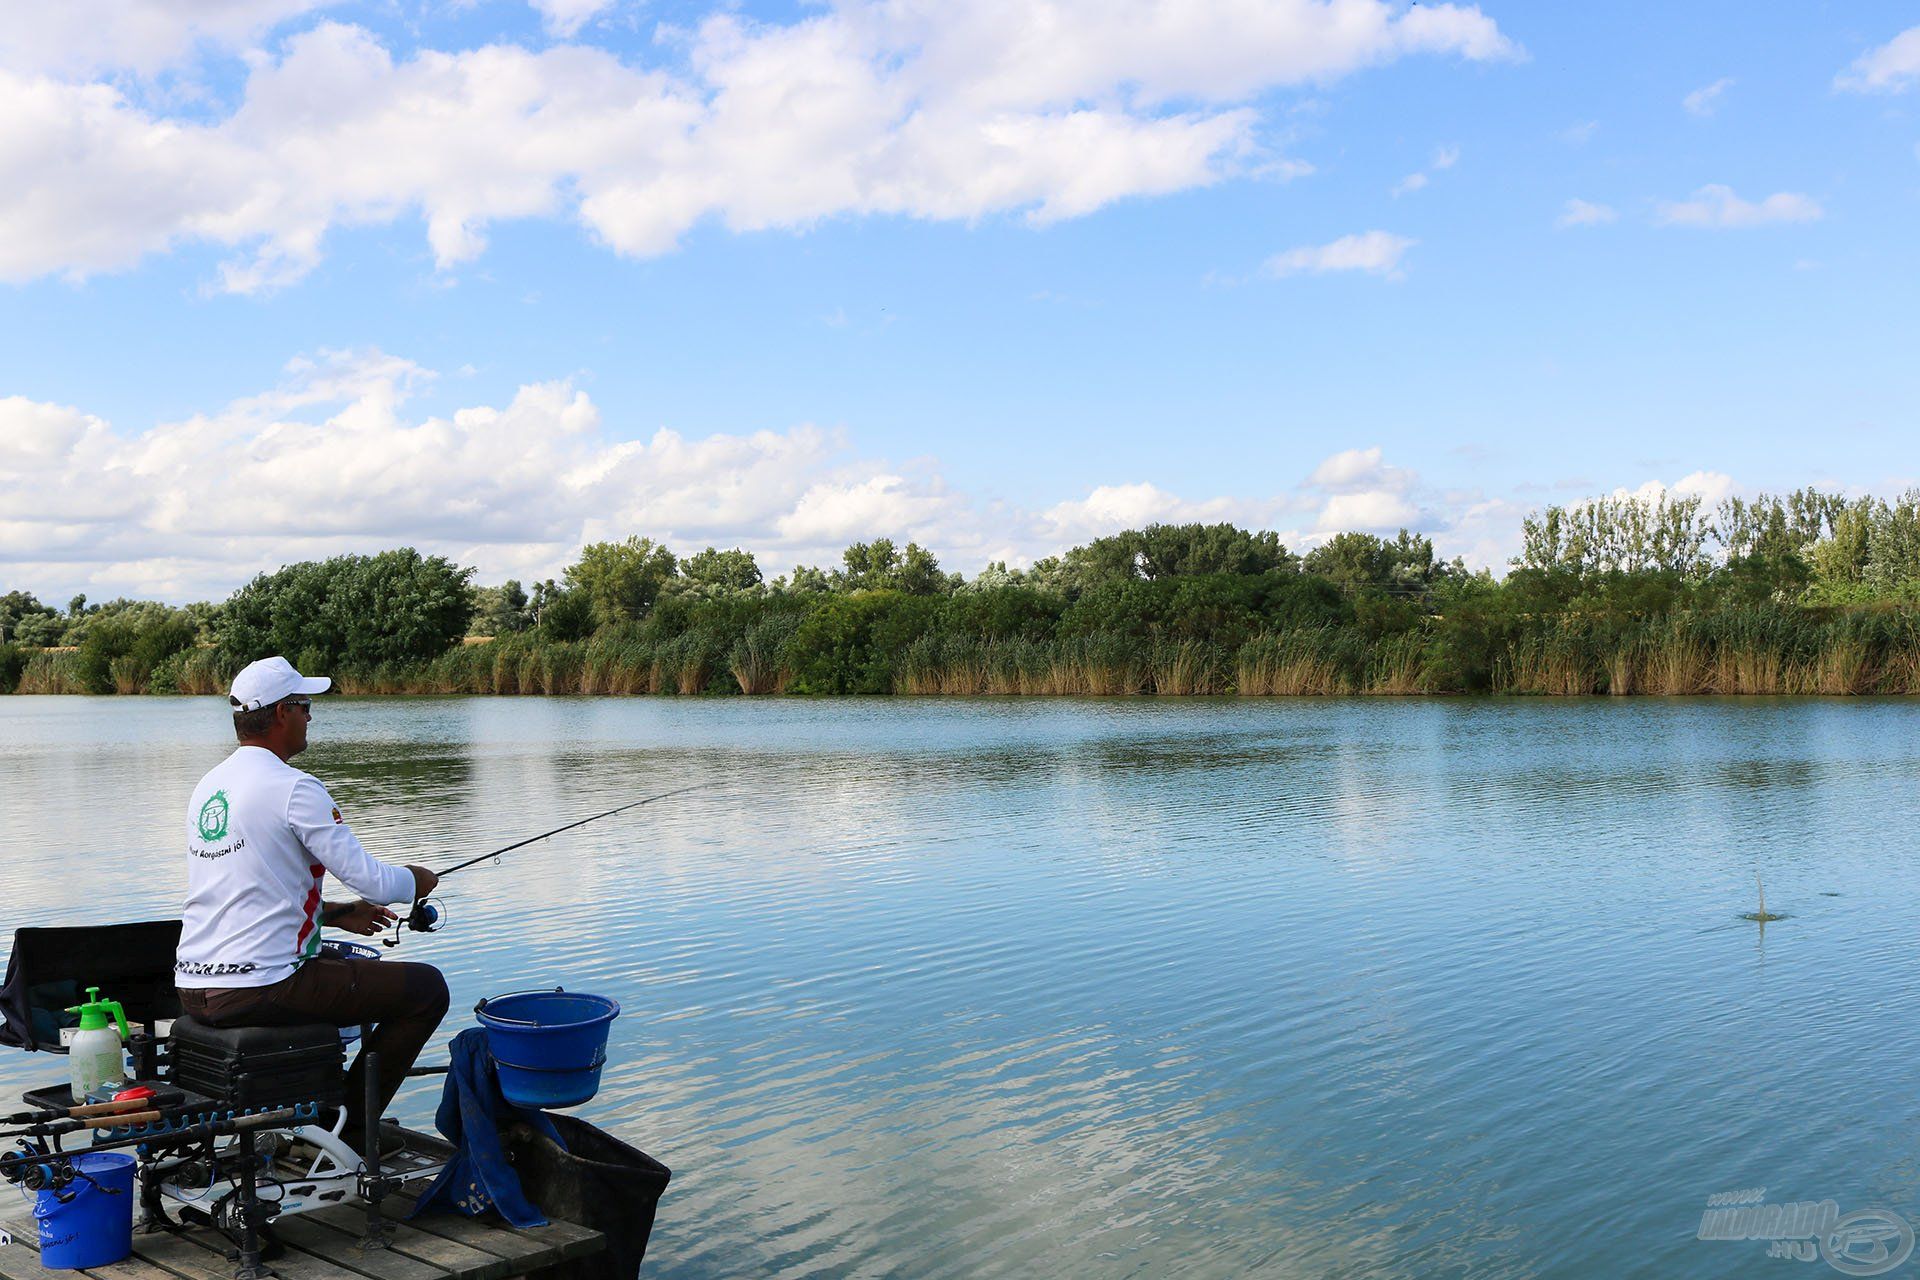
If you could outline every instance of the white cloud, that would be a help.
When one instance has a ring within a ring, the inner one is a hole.
[[[1330,455],[1319,464],[1310,476],[1309,485],[1335,493],[1353,493],[1377,489],[1403,493],[1412,488],[1416,479],[1412,473],[1385,463],[1382,447],[1373,446],[1365,449],[1350,449]]]
[[[1559,136],[1562,141],[1573,146],[1584,146],[1599,131],[1599,121],[1591,120],[1574,124],[1563,130]]]
[[[1920,84],[1920,25],[1902,32],[1887,43],[1865,53],[1835,79],[1836,88],[1858,92],[1902,92]]]
[[[1707,506],[1712,506],[1733,494],[1737,486],[1731,477],[1723,473],[1702,470],[1690,473],[1674,483],[1673,489],[1676,493],[1701,497]]]
[[[1401,527],[1422,524],[1422,513],[1411,497],[1419,482],[1414,472],[1387,464],[1380,446],[1342,451],[1325,458],[1310,476],[1306,487],[1326,495],[1311,526],[1316,533],[1328,535],[1343,531],[1389,532]]]
[[[1199,500],[1184,499],[1149,482],[1097,486],[1084,498],[1059,502],[1043,511],[1032,529],[1044,554],[1130,528],[1139,528],[1152,523],[1211,523],[1230,521],[1251,528],[1277,528],[1310,509],[1310,503],[1291,495],[1262,499],[1221,497]]]
[[[572,38],[592,19],[615,6],[617,0],[528,0],[541,15],[545,29],[550,33],[563,38]]]
[[[1495,535],[1467,523],[1481,495],[1426,495],[1417,474],[1388,462],[1379,446],[1334,452],[1299,483],[1265,494],[1186,497],[1145,482],[1107,484],[1033,510],[952,490],[935,459],[899,464],[859,454],[844,432],[811,425],[692,438],[665,427],[634,441],[611,434],[591,398],[565,381],[526,383],[502,405],[471,405],[441,416],[408,412],[408,401],[434,374],[403,358],[365,349],[292,361],[281,384],[208,412],[126,433],[81,410],[14,397],[0,399],[0,581],[47,596],[141,594],[177,600],[221,597],[255,573],[302,559],[410,544],[478,567],[482,581],[554,576],[584,542],[642,532],[687,553],[709,544],[747,547],[774,573],[798,563],[834,563],[848,542],[880,536],[917,539],[951,567],[972,573],[991,558],[1024,563],[1111,532],[1155,522],[1227,522],[1279,531],[1290,547],[1307,547],[1344,528],[1389,533],[1403,524],[1425,530],[1463,551]]]
[[[1395,280],[1404,277],[1399,263],[1405,253],[1417,241],[1379,230],[1346,236],[1324,245],[1299,247],[1274,255],[1263,264],[1263,272],[1271,277],[1282,278],[1303,273],[1320,274],[1332,272],[1359,271]]]
[[[410,543],[479,566],[484,577],[551,575],[586,541],[641,530],[689,551],[712,542],[745,542],[777,564],[834,558],[850,538],[884,532],[929,538],[963,556],[997,530],[945,490],[939,478],[856,457],[841,434],[811,426],[691,439],[665,428],[637,442],[611,438],[588,396],[564,382],[527,384],[505,406],[473,406],[440,418],[405,415],[408,393],[431,375],[409,362],[370,350],[295,361],[283,385],[212,412],[125,435],[74,409],[12,397],[0,404],[0,564],[9,583],[59,581],[92,591],[144,590],[174,597],[223,594],[252,573],[298,559]]]
[[[1610,206],[1577,198],[1571,198],[1566,203],[1556,223],[1559,228],[1600,225],[1617,221],[1617,211]]]
[[[339,0],[25,0],[5,6],[5,38],[0,40],[0,68],[57,77],[120,70],[147,76],[190,59],[206,50],[235,51],[292,18],[337,4]]]
[[[1451,169],[1458,161],[1460,153],[1458,146],[1445,146],[1437,150],[1430,164],[1426,169],[1409,174],[1392,188],[1390,194],[1395,197],[1418,191],[1429,185],[1432,174]]]
[[[1040,221],[1079,216],[1117,200],[1202,186],[1240,172],[1292,175],[1305,166],[1264,150],[1255,98],[1277,88],[1323,83],[1416,53],[1488,60],[1522,56],[1478,8],[1448,4],[1403,9],[1384,0],[1040,0],[989,0],[959,7],[932,0],[848,0],[781,26],[720,12],[659,46],[680,59],[671,69],[647,68],[577,43],[535,51],[504,45],[397,57],[368,30],[326,21],[286,38],[273,53],[250,53],[238,105],[222,119],[167,115],[108,82],[78,83],[37,75],[81,43],[49,36],[0,77],[0,279],[118,270],[176,245],[203,242],[233,249],[216,286],[244,293],[288,285],[319,262],[331,229],[421,216],[437,264],[453,268],[483,252],[488,225],[504,219],[570,217],[619,254],[663,254],[702,220],[741,230],[805,227],[823,218],[870,213],[953,220],[1019,210]],[[242,41],[311,3],[221,0],[139,46],[178,49],[203,38]],[[546,6],[557,31],[591,16],[588,0]],[[95,63],[149,62],[104,40]],[[179,14],[190,7],[148,0],[141,13]]]
[[[1316,531],[1327,534],[1349,531],[1382,533],[1420,524],[1421,511],[1401,494],[1383,491],[1338,494],[1330,497],[1321,511],[1315,526]]]
[[[1717,111],[1721,95],[1736,82],[1732,77],[1724,77],[1711,84],[1688,93],[1683,99],[1683,109],[1696,116],[1703,117],[1712,115]]]
[[[1698,188],[1688,201],[1662,203],[1655,219],[1663,225],[1713,229],[1735,229],[1785,223],[1815,222],[1824,216],[1824,209],[1807,195],[1790,192],[1775,193],[1755,203],[1742,199],[1727,185],[1714,184]]]
[[[1737,491],[1739,485],[1729,476],[1720,472],[1700,470],[1688,474],[1670,484],[1657,479],[1649,479],[1633,489],[1625,486],[1616,487],[1608,496],[1616,500],[1633,499],[1655,503],[1664,498],[1696,496],[1702,499],[1704,505],[1710,507]],[[1591,503],[1594,499],[1586,498],[1569,505],[1577,508]]]

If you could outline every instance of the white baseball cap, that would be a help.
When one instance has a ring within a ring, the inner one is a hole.
[[[321,693],[330,688],[331,680],[327,677],[303,677],[284,657],[274,656],[250,663],[236,675],[230,691],[230,700],[238,710],[248,711],[255,710],[297,693],[309,695]]]

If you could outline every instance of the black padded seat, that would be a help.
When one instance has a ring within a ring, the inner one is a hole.
[[[344,1099],[344,1051],[337,1025],[214,1027],[184,1014],[173,1021],[170,1038],[172,1079],[176,1085],[220,1100],[236,1108],[274,1107],[310,1101],[339,1105]]]

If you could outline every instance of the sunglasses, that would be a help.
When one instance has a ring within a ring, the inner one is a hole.
[[[304,697],[284,699],[287,705],[301,709],[311,718],[312,712],[312,699]]]

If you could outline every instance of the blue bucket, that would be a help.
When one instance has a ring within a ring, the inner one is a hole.
[[[474,1009],[485,1032],[503,1096],[516,1106],[538,1109],[571,1107],[589,1101],[597,1091],[611,1022],[620,1013],[617,1001],[601,996],[557,990],[520,992],[482,1000]]]
[[[136,1159],[129,1153],[111,1151],[77,1153],[68,1157],[77,1175],[73,1183],[62,1191],[44,1190],[38,1191],[34,1214],[38,1222],[41,1266],[51,1269],[77,1269],[99,1267],[122,1261],[131,1255]]]

